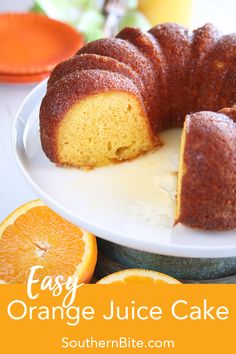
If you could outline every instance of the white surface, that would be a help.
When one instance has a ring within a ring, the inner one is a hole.
[[[67,219],[95,234],[108,240],[127,246],[154,253],[178,256],[197,257],[221,257],[236,256],[236,230],[227,232],[202,232],[179,225],[173,228],[173,220],[175,200],[176,180],[176,173],[178,169],[178,161],[180,133],[174,130],[161,133],[164,147],[154,152],[141,157],[133,161],[106,167],[87,172],[76,169],[58,167],[47,159],[42,150],[39,135],[39,107],[46,90],[46,82],[43,82],[33,90],[21,107],[14,124],[14,134],[13,138],[17,160],[25,178],[32,187],[49,206]]]

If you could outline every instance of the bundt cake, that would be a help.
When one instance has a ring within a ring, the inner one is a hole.
[[[190,31],[176,24],[160,24],[146,33],[138,29],[126,28],[119,33],[116,38],[101,39],[87,44],[72,58],[58,65],[52,73],[48,81],[47,92],[40,107],[40,131],[42,148],[49,159],[59,165],[65,165],[83,168],[93,168],[120,161],[129,160],[158,147],[162,144],[158,136],[160,131],[174,127],[182,127],[187,116],[183,134],[181,152],[182,166],[179,175],[177,222],[181,222],[193,227],[209,229],[224,229],[236,227],[235,162],[236,151],[234,145],[236,140],[235,117],[236,87],[236,35],[221,35],[212,25],[208,24],[194,31]],[[225,194],[220,189],[221,174],[225,172]],[[214,147],[214,143],[221,147],[219,151]],[[208,195],[212,196],[211,202]],[[215,204],[219,205],[214,209]]]
[[[48,91],[43,101],[40,112],[41,126],[41,134],[43,146],[47,146],[46,154],[50,160],[65,165],[86,167],[101,166],[106,165],[112,162],[134,158],[140,154],[153,149],[156,143],[140,92],[138,88],[131,79],[120,73],[98,70],[75,71],[59,80]]]
[[[208,112],[198,112],[186,116],[182,137],[180,159],[180,165],[178,177],[178,187],[177,208],[176,223],[179,222],[194,228],[217,230],[223,230],[236,228],[236,123],[226,115],[218,113]]]

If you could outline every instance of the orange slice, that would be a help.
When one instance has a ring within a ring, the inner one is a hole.
[[[43,268],[36,271],[35,275],[39,280],[48,275],[54,278],[59,275],[63,276],[65,280],[69,276],[77,276],[80,283],[85,283],[89,282],[93,274],[97,258],[97,253],[96,238],[91,234],[65,220],[50,209],[39,200],[34,200],[20,207],[4,220],[0,226],[0,283],[26,283],[28,278],[31,267],[37,265],[43,266]]]
[[[9,14],[0,14],[0,41],[1,45],[0,66],[0,74],[33,74],[49,72],[54,68],[56,64],[68,58],[78,51],[83,44],[82,35],[72,27],[64,23],[53,20],[43,15],[35,13],[13,13]]]
[[[109,275],[103,278],[96,283],[99,284],[179,284],[181,283],[177,280],[165,274],[154,271],[147,270],[143,269],[128,269],[126,270],[120,271]]]

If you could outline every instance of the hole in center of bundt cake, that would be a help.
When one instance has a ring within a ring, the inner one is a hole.
[[[139,100],[132,94],[125,92],[104,92],[86,98],[73,105],[63,118],[60,124],[58,134],[58,156],[61,164],[92,168],[98,166],[110,164],[111,160],[127,160],[137,157],[141,152],[150,151],[153,147],[153,140],[144,110]]]

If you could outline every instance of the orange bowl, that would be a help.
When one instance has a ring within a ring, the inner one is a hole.
[[[0,15],[0,41],[1,45],[0,66],[0,74],[28,75],[49,72],[61,61],[66,59],[74,54],[83,44],[83,40],[82,35],[69,25],[58,21],[53,20],[43,15],[34,13],[22,13],[20,14],[11,13]]]
[[[51,74],[49,73],[30,74],[17,75],[3,74],[0,73],[0,82],[3,83],[37,83],[48,77]]]

